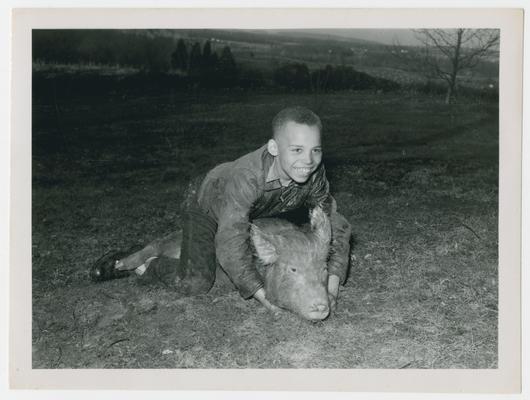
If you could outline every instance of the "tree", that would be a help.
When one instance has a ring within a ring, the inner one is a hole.
[[[274,70],[273,76],[273,80],[276,85],[290,89],[301,90],[310,89],[310,74],[307,65],[303,63],[288,63]]]
[[[146,71],[152,73],[157,73],[166,72],[170,67],[170,59],[171,49],[173,45],[172,40],[165,38],[156,41],[149,37],[145,36],[137,37],[137,45],[142,57],[142,61],[141,68]]]
[[[201,62],[201,74],[204,79],[202,80],[208,81],[210,86],[216,80],[218,57],[216,53],[212,51],[211,44],[209,40],[205,42],[203,48]]]
[[[188,72],[191,74],[198,74],[201,66],[202,65],[202,61],[201,48],[199,43],[195,42],[192,47],[189,58],[188,67]]]
[[[234,86],[237,82],[237,77],[238,73],[236,64],[233,56],[229,46],[225,46],[222,51],[221,55],[218,62],[218,70],[222,80],[223,80],[223,86],[229,87]]]
[[[324,92],[330,90],[345,90],[349,89],[358,90],[365,90],[369,89],[380,90],[393,90],[399,87],[398,83],[382,78],[377,78],[363,72],[357,71],[350,66],[336,66],[326,65],[326,67],[315,70],[310,73],[311,85],[311,90],[315,93],[319,91]]]
[[[209,40],[207,40],[204,45],[203,47],[202,56],[202,65],[206,70],[212,67],[212,55],[211,44]]]
[[[216,69],[218,66],[219,58],[216,52],[213,52],[211,56],[210,62],[214,69]]]
[[[324,68],[320,68],[315,70],[310,73],[310,87],[312,92],[316,94],[320,92],[324,92],[328,90],[329,86],[328,84],[333,71],[333,67],[328,64]]]
[[[185,43],[183,39],[179,39],[177,43],[177,47],[171,56],[172,67],[186,72],[188,64],[188,54],[187,49]]]
[[[424,29],[414,30],[416,37],[423,45],[422,51],[414,53],[407,57],[409,61],[414,60],[419,67],[432,76],[443,80],[446,85],[446,92],[445,101],[447,105],[452,101],[457,85],[458,75],[465,70],[473,69],[479,62],[497,48],[499,41],[499,31],[491,29],[470,29],[461,28],[457,29]]]

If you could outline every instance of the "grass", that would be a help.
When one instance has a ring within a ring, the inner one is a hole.
[[[345,93],[318,95],[231,92],[173,94],[172,96],[93,99],[84,97],[54,100],[43,97],[33,105],[33,368],[497,368],[498,125],[496,104],[480,103],[468,99],[448,108],[438,99],[391,94]],[[354,227],[350,277],[340,293],[338,311],[324,322],[313,324],[287,313],[277,320],[254,301],[244,301],[237,293],[217,286],[208,294],[185,299],[162,287],[138,285],[133,278],[92,285],[86,270],[106,251],[147,242],[180,226],[179,204],[184,186],[191,176],[259,147],[268,138],[272,116],[283,106],[303,103],[321,114],[325,127],[325,162],[330,183],[340,209]]]

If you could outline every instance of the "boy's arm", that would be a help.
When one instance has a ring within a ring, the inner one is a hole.
[[[328,292],[338,294],[338,283],[344,284],[347,276],[349,261],[349,257],[351,228],[346,219],[337,213],[337,207],[336,202],[329,192],[329,183],[326,177],[323,164],[315,174],[313,182],[313,189],[306,200],[307,206],[311,208],[320,206],[329,217],[331,224],[332,238],[330,248],[330,256],[328,262],[328,268],[330,279],[328,282]],[[338,276],[338,280],[330,276]]]
[[[331,234],[332,238],[330,246],[330,254],[328,262],[328,268],[329,274],[338,276],[340,284],[344,284],[347,276],[349,264],[350,241],[351,235],[351,227],[348,221],[341,215],[337,213],[337,208],[335,199],[330,194],[324,203],[329,203],[328,207],[331,225]]]
[[[250,209],[257,199],[260,193],[260,187],[256,176],[252,171],[241,169],[233,172],[227,179],[224,189],[218,200],[218,227],[215,239],[216,253],[219,262],[234,284],[239,291],[242,297],[246,299],[252,297],[263,285],[262,279],[255,267],[250,245],[249,218]]]
[[[266,308],[270,311],[276,316],[280,315],[282,311],[281,308],[278,307],[269,302],[266,298],[266,294],[264,289],[260,288],[254,293],[253,297],[257,300]]]
[[[339,289],[340,279],[337,275],[329,275],[328,280],[328,299],[329,297],[331,311],[335,311]]]

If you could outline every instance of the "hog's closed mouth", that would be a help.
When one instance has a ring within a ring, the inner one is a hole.
[[[316,322],[326,319],[329,315],[329,307],[328,309],[322,310],[315,310],[307,312],[306,316],[305,316],[308,320]]]

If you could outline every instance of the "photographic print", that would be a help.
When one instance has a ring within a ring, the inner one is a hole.
[[[503,36],[501,28],[471,24],[452,27],[348,28],[159,28],[31,28],[31,370],[135,369],[368,370],[499,370],[499,188],[500,184],[499,69]]]

